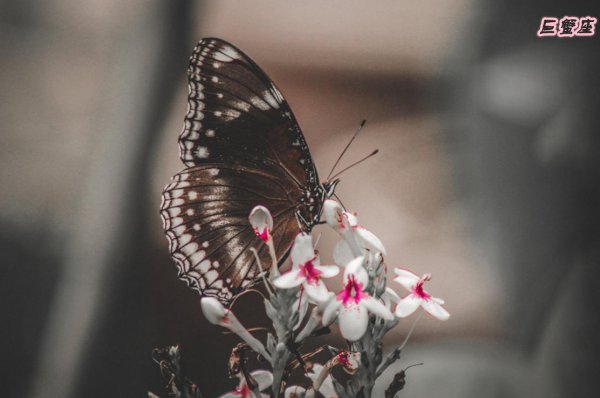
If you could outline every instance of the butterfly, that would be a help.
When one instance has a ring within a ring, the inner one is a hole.
[[[175,175],[163,192],[160,213],[172,256],[178,268],[178,276],[203,296],[215,297],[225,304],[258,280],[263,272],[250,248],[256,248],[261,265],[266,268],[270,261],[268,250],[249,225],[248,216],[255,206],[262,205],[270,210],[274,221],[271,233],[278,258],[285,257],[296,235],[301,232],[309,232],[319,220],[324,200],[332,195],[338,180],[321,183],[304,137],[290,107],[277,87],[254,61],[233,45],[218,38],[205,38],[198,43],[191,56],[187,72],[189,83],[188,110],[179,139],[180,157],[186,168]]]

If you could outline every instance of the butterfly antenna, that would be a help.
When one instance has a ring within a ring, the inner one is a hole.
[[[330,181],[330,177],[333,172],[348,149],[357,136],[364,126],[367,120],[363,120],[354,134],[345,147],[342,152],[337,159],[332,168],[329,174],[325,180]]]
[[[424,365],[424,363],[423,362],[419,363],[413,364],[409,366],[402,370],[405,371],[413,367]]]
[[[318,246],[320,239],[322,235],[322,233],[319,233],[317,236],[317,237],[313,246],[313,249],[316,250]]]
[[[372,152],[372,153],[357,161],[348,166],[337,173],[331,178],[334,179],[340,175],[344,172],[353,167],[359,164],[373,156],[377,154],[380,151],[377,149]]]

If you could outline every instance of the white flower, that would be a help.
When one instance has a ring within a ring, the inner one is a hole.
[[[374,252],[380,252],[386,256],[386,251],[381,241],[371,232],[365,228],[359,225],[357,217],[353,214],[344,210],[336,201],[329,199],[324,202],[323,213],[326,223],[339,233],[342,239],[334,249],[334,258],[336,262],[341,265],[345,265],[354,258],[366,254],[367,250]]]
[[[271,361],[271,357],[267,352],[263,344],[257,339],[244,327],[231,310],[227,309],[214,297],[203,297],[201,300],[201,308],[204,315],[210,323],[224,327],[235,333],[251,347],[256,352],[260,354],[269,361]]]
[[[321,302],[326,301],[329,297],[327,288],[320,278],[329,278],[338,274],[339,270],[338,266],[332,266],[320,265],[319,257],[315,255],[311,236],[303,233],[299,233],[296,238],[293,246],[291,250],[292,269],[274,280],[274,285],[281,289],[286,289],[302,285],[306,293],[310,299],[316,302]]]
[[[240,373],[239,377],[240,381],[238,387],[233,391],[228,392],[220,396],[220,398],[236,398],[240,397],[247,398],[254,398],[254,397],[246,382],[245,377]],[[271,372],[264,370],[259,370],[249,373],[254,379],[258,385],[258,389],[262,392],[271,386],[273,382],[273,376]],[[270,396],[266,394],[262,394],[260,395],[267,398]]]
[[[445,303],[442,299],[433,297],[423,289],[424,282],[431,280],[431,274],[426,274],[419,278],[417,275],[408,270],[395,268],[394,270],[397,276],[394,280],[402,285],[411,292],[398,303],[394,314],[399,317],[406,317],[412,314],[420,306],[432,316],[440,320],[449,320],[450,314],[441,306]]]
[[[261,239],[266,242],[270,239],[271,235],[271,231],[273,227],[273,219],[269,211],[265,206],[261,206],[254,207],[249,216],[249,220],[252,227],[256,235]]]
[[[345,339],[351,341],[355,341],[361,338],[364,334],[368,324],[369,312],[388,320],[394,320],[393,316],[389,309],[383,304],[363,291],[368,283],[368,276],[366,271],[362,265],[365,257],[357,257],[348,264],[345,270],[344,277],[344,288],[328,305],[325,310],[323,316],[323,324],[326,325],[332,322],[337,312],[338,316],[340,330]]]

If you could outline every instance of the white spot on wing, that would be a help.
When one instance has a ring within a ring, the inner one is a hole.
[[[213,129],[209,129],[205,131],[207,132],[205,133],[207,137],[214,137],[215,135],[215,131]]]
[[[177,235],[181,235],[185,230],[186,229],[185,225],[178,225],[181,224],[183,221],[183,219],[179,217],[173,219],[173,224],[177,224],[178,226],[174,228],[173,227],[173,232]]]
[[[194,200],[196,199],[198,195],[196,191],[189,191],[188,193],[188,197],[190,200]]]
[[[241,109],[246,112],[248,112],[250,108],[250,104],[247,103],[242,101],[237,101],[236,100],[235,105]]]
[[[252,96],[250,99],[250,101],[254,106],[263,111],[269,110],[270,108],[268,104],[263,100],[260,98],[256,96]]]
[[[218,272],[214,270],[210,270],[209,272],[205,273],[204,278],[206,280],[207,284],[211,284],[218,279]]]
[[[283,103],[284,101],[283,95],[281,93],[275,86],[271,85],[271,90],[273,93],[278,103]]]
[[[191,208],[187,210],[186,213],[189,216],[193,216],[194,214],[194,209],[191,209]]]
[[[181,213],[181,208],[171,208],[167,210],[170,217],[175,217]]]
[[[191,241],[192,237],[192,235],[190,234],[183,234],[178,240],[178,242],[179,246],[183,246]]]
[[[198,252],[199,247],[197,243],[193,242],[181,248],[182,253],[188,257],[190,257]]]
[[[210,262],[208,259],[201,262],[198,267],[201,272],[203,273],[207,273],[210,269]]]
[[[195,252],[189,256],[192,264],[197,264],[201,262],[205,257],[206,253],[204,250],[200,250],[200,251]]]
[[[202,159],[207,158],[208,158],[209,154],[208,148],[204,146],[199,146],[196,151],[196,153],[197,157]]]
[[[224,47],[219,49],[220,52],[215,52],[214,56],[215,58],[220,60],[221,59],[216,56],[218,55],[222,56],[224,59],[224,57],[228,57],[232,60],[236,59],[240,59],[238,55],[232,48],[228,47]]]
[[[279,108],[279,104],[278,102],[273,96],[270,91],[267,90],[263,92],[263,97],[264,99],[272,108],[277,109]]]

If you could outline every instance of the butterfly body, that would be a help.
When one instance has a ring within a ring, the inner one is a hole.
[[[202,39],[193,52],[188,69],[189,89],[188,101],[189,107],[179,139],[180,157],[186,168],[173,177],[173,182],[164,189],[161,214],[171,253],[178,267],[179,277],[204,296],[213,296],[226,303],[257,280],[263,271],[249,248],[255,248],[265,270],[270,264],[268,250],[249,225],[248,215],[255,206],[262,205],[269,209],[275,219],[272,233],[278,257],[284,257],[298,232],[309,232],[319,219],[323,202],[336,184],[321,184],[305,140],[296,120],[283,96],[263,71],[247,56],[234,46],[221,39]]]

